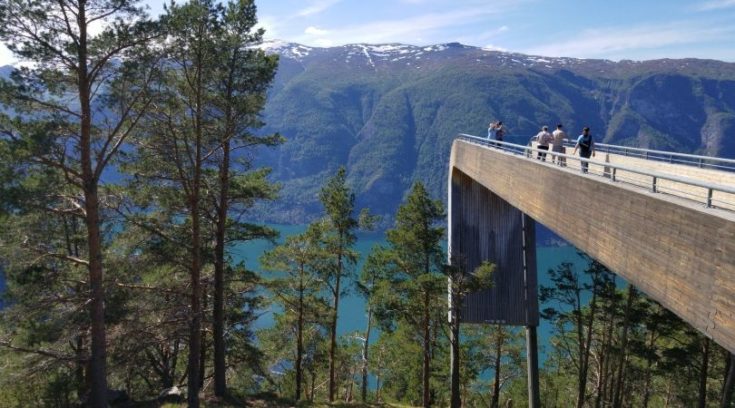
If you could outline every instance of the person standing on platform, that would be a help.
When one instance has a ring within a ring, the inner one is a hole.
[[[552,152],[557,153],[565,154],[566,152],[565,148],[563,144],[566,137],[566,133],[562,129],[563,125],[558,123],[556,130],[552,134],[553,139],[552,144]],[[566,159],[563,157],[559,157],[553,154],[552,161],[563,167],[566,166]]]
[[[490,124],[488,131],[488,138],[490,139],[493,133],[496,141],[503,142],[504,137],[505,133],[505,129],[502,121],[498,121]],[[500,147],[500,144],[495,144]]]
[[[543,126],[541,131],[536,135],[536,138],[538,143],[537,147],[540,151],[538,153],[537,159],[544,161],[548,153],[544,152],[549,150],[549,145],[553,139],[552,134],[548,132],[548,126]]]
[[[587,159],[595,156],[593,136],[590,133],[590,128],[586,126],[583,130],[583,134],[578,137],[574,150],[573,154],[576,154],[577,150],[580,149],[580,157]],[[581,169],[583,173],[588,173],[588,162],[583,161],[581,164]]]

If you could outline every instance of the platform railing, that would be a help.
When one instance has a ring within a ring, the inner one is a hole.
[[[668,194],[697,202],[708,208],[717,208],[735,212],[735,186],[707,182],[687,177],[682,177],[670,174],[601,161],[535,148],[528,145],[522,145],[498,141],[466,134],[459,134],[456,138],[488,148],[496,149],[528,159],[540,160],[549,165],[559,166],[567,170],[577,170],[589,175],[603,177],[614,183],[622,183],[646,189],[654,193]],[[598,153],[601,145],[597,143]]]
[[[722,170],[735,171],[735,160],[731,159],[706,156],[663,151],[598,143],[596,146],[598,150],[608,153],[651,160],[676,164],[680,164],[694,166],[701,168],[706,168]]]
[[[654,161],[691,166],[700,168],[722,170],[735,172],[735,159],[715,157],[650,149],[608,144],[600,143],[595,143],[596,149],[600,152]],[[568,139],[564,139],[564,146],[573,148],[575,144],[573,140]],[[535,136],[529,142],[535,141]]]

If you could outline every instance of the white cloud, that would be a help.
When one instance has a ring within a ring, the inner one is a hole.
[[[498,41],[498,37],[511,30],[508,25],[502,25],[502,26],[481,32],[477,33],[473,33],[470,35],[466,35],[460,36],[455,38],[455,41],[465,44],[478,45],[486,43],[494,42]]]
[[[311,25],[304,30],[305,35],[306,34],[318,36],[323,36],[329,33],[328,30],[320,29]]]
[[[298,11],[297,14],[298,16],[303,17],[309,16],[321,13],[334,5],[340,2],[342,0],[312,0],[308,6]]]
[[[442,29],[454,27],[460,27],[474,22],[487,20],[490,16],[500,14],[506,10],[502,7],[489,7],[484,6],[461,9],[456,9],[443,13],[432,13],[401,19],[373,21],[362,24],[327,29],[328,37],[334,44],[359,43],[405,42],[415,42],[422,38],[434,38],[433,33]],[[308,36],[293,39],[298,42],[309,42],[313,40]],[[503,26],[502,31],[507,30],[507,27]],[[509,0],[508,5],[515,4]]]
[[[557,57],[604,58],[617,59],[638,52],[649,50],[660,52],[661,47],[686,46],[731,38],[735,33],[735,29],[728,27],[716,27],[683,23],[679,22],[660,25],[650,25],[638,27],[609,27],[604,29],[586,30],[575,35],[573,39],[549,43],[527,49],[522,51],[531,54]]]
[[[697,6],[697,9],[701,11],[706,11],[722,9],[728,8],[735,7],[735,0],[711,0]]]
[[[268,16],[262,16],[258,18],[258,25],[254,28],[258,29],[263,28],[265,31],[265,37],[270,38],[279,38],[280,34],[279,25],[279,20],[275,18]]]

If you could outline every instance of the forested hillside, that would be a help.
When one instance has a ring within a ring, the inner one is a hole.
[[[264,152],[262,162],[274,168],[274,178],[283,183],[282,200],[263,217],[273,221],[291,223],[313,218],[317,208],[316,191],[320,182],[340,165],[347,165],[349,181],[357,188],[358,202],[381,214],[391,214],[414,180],[423,181],[434,195],[445,197],[447,164],[452,138],[459,132],[485,136],[490,120],[502,119],[509,129],[508,140],[524,144],[543,125],[563,123],[571,135],[585,126],[590,126],[597,141],[691,153],[735,157],[735,127],[735,64],[709,60],[605,61],[539,57],[485,50],[455,43],[425,47],[402,45],[353,45],[330,48],[314,48],[288,43],[265,43],[264,48],[281,56],[279,69],[264,115],[269,131],[278,131],[290,141],[273,152]]]

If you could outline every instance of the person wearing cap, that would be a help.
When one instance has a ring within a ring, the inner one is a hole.
[[[536,135],[536,139],[538,143],[537,148],[539,150],[538,154],[537,159],[544,161],[546,157],[547,153],[543,151],[548,151],[550,142],[553,140],[552,134],[548,132],[548,126],[543,126],[541,131]]]
[[[576,154],[577,150],[580,149],[580,157],[587,159],[595,156],[594,146],[594,142],[588,126],[583,129],[583,134],[578,137],[574,150],[573,154]],[[581,169],[583,173],[588,173],[588,162],[582,161],[581,164]]]
[[[552,134],[553,139],[552,142],[552,152],[564,154],[567,153],[563,144],[566,137],[566,133],[562,130],[563,126],[562,124],[557,124],[557,128]],[[566,159],[563,157],[557,157],[556,155],[552,155],[552,161],[563,167],[566,166]]]

